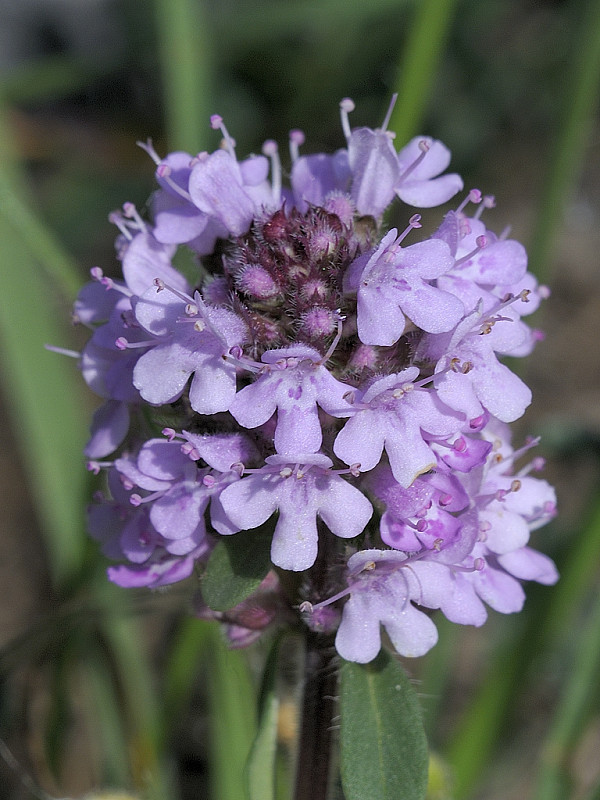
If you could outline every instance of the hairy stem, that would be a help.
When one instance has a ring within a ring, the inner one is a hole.
[[[299,741],[294,800],[327,800],[329,796],[332,748],[332,731],[337,689],[337,667],[335,657],[334,634],[307,630],[305,636],[305,650],[303,684],[303,696],[301,708]],[[339,542],[319,521],[319,549],[317,558],[308,576],[308,595],[315,601],[319,601],[331,594],[332,568],[339,560],[337,553]]]
[[[332,637],[308,631],[306,638],[306,646],[304,668],[304,687],[300,723],[300,734],[294,800],[327,800],[329,791],[332,742],[332,725],[337,687],[337,671],[333,665],[334,654]]]

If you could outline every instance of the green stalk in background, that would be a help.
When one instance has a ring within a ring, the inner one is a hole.
[[[203,149],[209,127],[212,75],[212,38],[209,33],[207,18],[202,0],[155,0],[156,26],[160,56],[165,120],[169,150],[182,149],[194,154]]]
[[[418,132],[430,100],[434,82],[444,51],[446,40],[457,2],[453,0],[422,0],[416,3],[414,20],[405,47],[397,85],[398,99],[389,124],[389,129],[395,131],[399,147]]]
[[[571,63],[565,74],[561,120],[549,161],[549,167],[541,196],[541,203],[536,225],[529,251],[530,269],[541,279],[547,279],[552,265],[552,253],[556,243],[556,231],[570,193],[581,171],[587,143],[590,137],[600,86],[600,3],[596,0],[588,0],[587,6],[582,6],[581,25],[572,38],[573,47]]]

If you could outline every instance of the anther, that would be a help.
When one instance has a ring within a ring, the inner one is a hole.
[[[344,135],[347,141],[351,138],[351,129],[348,114],[355,110],[355,103],[349,98],[345,98],[339,103],[341,114],[341,122]]]
[[[305,136],[304,132],[298,129],[294,129],[289,132],[289,150],[292,163],[294,163],[299,157],[299,147],[303,145],[305,141]]]
[[[494,208],[496,204],[494,195],[487,195],[482,198],[481,204],[474,214],[474,219],[479,220],[484,210]]]
[[[488,242],[486,235],[481,235],[476,238],[476,247],[470,252],[461,258],[456,260],[454,266],[455,267],[466,262],[470,260],[474,257],[482,250],[487,246]]]
[[[172,428],[168,427],[164,427],[161,432],[166,437],[170,443],[177,436],[177,432]]]
[[[223,137],[225,148],[234,159],[236,158],[235,149],[235,140],[230,135],[225,125],[221,116],[217,114],[213,114],[210,119],[210,123],[213,130],[221,130]]]
[[[460,214],[469,203],[479,204],[482,199],[482,195],[480,189],[474,188],[469,191],[467,195],[456,209],[456,213]]]

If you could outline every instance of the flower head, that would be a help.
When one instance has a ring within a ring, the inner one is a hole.
[[[299,153],[305,138],[299,129],[290,132],[290,185],[286,188],[277,145],[267,139],[260,154],[239,160],[234,141],[218,114],[210,122],[223,138],[219,149],[194,155],[180,151],[159,157],[149,142],[142,146],[155,162],[158,187],[152,199],[152,222],[144,220],[130,202],[110,217],[119,229],[116,245],[124,279],[109,279],[97,267],[76,301],[73,318],[93,331],[78,359],[85,381],[105,401],[95,414],[87,452],[93,472],[106,471],[106,486],[89,509],[89,529],[113,564],[108,576],[120,586],[162,586],[191,576],[195,566],[203,570],[216,543],[227,535],[227,551],[235,553],[239,531],[260,528],[271,536],[269,574],[254,593],[225,612],[196,602],[199,615],[220,620],[233,647],[251,643],[273,622],[304,622],[316,633],[335,634],[339,655],[364,664],[378,655],[382,625],[398,654],[420,657],[437,642],[437,630],[429,611],[438,610],[457,624],[482,625],[487,605],[504,614],[519,611],[524,601],[523,580],[552,584],[558,577],[551,560],[530,547],[530,535],[554,516],[557,504],[552,486],[532,474],[542,465],[538,458],[519,469],[514,465],[535,442],[513,451],[505,424],[520,418],[532,399],[529,389],[499,358],[528,355],[539,336],[523,320],[548,293],[528,272],[523,245],[487,229],[487,214],[495,202],[474,188],[445,216],[433,236],[418,238],[422,217],[405,209],[407,229],[386,231],[382,219],[392,201],[426,209],[445,203],[463,188],[461,178],[447,171],[451,152],[440,142],[422,136],[398,147],[389,126],[392,105],[380,128],[350,127],[351,100],[340,103],[345,144],[333,153]],[[179,245],[191,251],[200,269],[187,280],[173,265]],[[283,571],[303,572],[301,580],[284,579]]]

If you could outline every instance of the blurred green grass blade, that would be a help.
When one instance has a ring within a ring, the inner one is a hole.
[[[60,292],[69,301],[74,299],[82,284],[82,277],[74,261],[62,248],[52,233],[37,217],[0,173],[0,216],[4,225],[11,228],[15,241],[20,243],[22,252],[35,259],[52,282],[54,295]]]
[[[549,168],[543,189],[539,214],[529,250],[530,269],[541,279],[547,279],[550,273],[551,257],[556,241],[555,233],[570,193],[576,181],[582,166],[586,147],[594,121],[594,112],[597,106],[600,83],[600,3],[596,0],[588,0],[587,5],[580,4],[582,8],[580,29],[571,37],[573,52],[571,64],[565,75],[563,94],[564,102],[559,128],[549,160]]]
[[[49,709],[45,727],[45,752],[50,770],[56,780],[60,775],[62,757],[67,745],[69,732],[69,724],[72,713],[70,686],[74,652],[76,648],[75,637],[71,636],[59,653],[49,664],[50,676]]]
[[[600,502],[597,502],[591,513],[589,521],[584,527],[580,535],[571,545],[561,573],[559,582],[553,590],[548,603],[548,610],[542,635],[548,647],[553,646],[566,634],[572,625],[576,613],[590,589],[595,585],[598,564],[600,560]]]
[[[422,0],[415,4],[415,13],[410,33],[404,48],[397,89],[398,99],[388,128],[396,133],[398,148],[413,136],[418,134],[431,94],[432,88],[444,51],[444,47],[457,2],[457,0]]]
[[[219,626],[211,626],[210,641],[205,652],[205,666],[210,689],[209,693],[210,709],[210,731],[212,796],[213,800],[243,800],[246,796],[245,766],[256,732],[256,693],[250,674],[245,653],[237,650],[229,650],[224,643]]]
[[[264,669],[259,701],[259,717],[257,734],[254,740],[246,767],[249,800],[276,800],[277,752],[277,743],[280,702],[277,685],[281,636],[278,636],[272,644]]]
[[[134,619],[124,616],[124,611],[129,605],[127,592],[114,586],[102,574],[97,576],[94,590],[99,597],[105,596],[107,610],[112,606],[113,612],[108,611],[100,624],[100,630],[111,655],[120,689],[128,734],[129,749],[134,785],[150,800],[161,800],[174,796],[170,776],[166,770],[161,747],[165,737],[161,727],[162,719],[159,706],[159,697],[153,685],[150,667],[141,630]]]
[[[160,55],[166,128],[169,148],[187,151],[193,155],[203,149],[207,140],[210,114],[215,111],[210,106],[212,75],[212,49],[214,38],[210,33],[203,0],[155,0],[156,26]]]
[[[339,33],[340,29],[354,28],[377,16],[391,11],[400,10],[415,4],[415,0],[371,0],[367,3],[362,0],[347,0],[341,8],[339,0],[305,0],[305,2],[276,2],[261,3],[259,14],[256,8],[250,5],[238,8],[233,15],[225,5],[222,14],[215,13],[215,21],[221,33],[226,34],[229,48],[239,54],[257,46],[264,46],[283,36],[311,36],[315,31],[322,32],[325,28]]]
[[[51,55],[24,63],[4,73],[0,79],[0,91],[9,102],[27,103],[43,101],[64,97],[87,88],[92,80],[99,77],[100,72],[80,59],[65,55]]]
[[[477,695],[460,723],[447,757],[454,777],[454,798],[460,800],[471,795],[475,783],[481,774],[492,753],[500,731],[500,725],[509,703],[519,673],[520,659],[510,656],[514,651],[513,647],[508,648],[504,642],[504,646],[493,654],[494,663]]]
[[[88,692],[88,719],[93,723],[91,728],[99,751],[102,785],[108,786],[125,787],[131,784],[131,773],[129,767],[127,741],[124,730],[120,699],[111,669],[105,653],[96,641],[89,639],[84,650],[84,660],[81,667],[84,678],[84,685]]]
[[[2,291],[0,295],[0,336],[2,355],[3,387],[12,415],[12,424],[28,474],[39,521],[46,539],[52,577],[57,585],[63,584],[78,568],[82,559],[85,540],[83,516],[83,499],[87,478],[83,465],[82,448],[87,437],[87,412],[82,401],[81,381],[73,361],[44,350],[45,343],[64,345],[68,336],[66,326],[58,323],[67,317],[68,309],[57,307],[55,289],[46,278],[35,244],[16,231],[6,218],[4,206],[0,206],[0,240],[2,244]]]
[[[573,655],[573,667],[567,680],[543,749],[542,764],[536,792],[534,796],[535,800],[560,800],[571,795],[570,789],[571,779],[569,772],[569,757],[592,711],[592,701],[596,695],[598,676],[600,672],[600,595],[595,591],[594,603],[578,637],[578,646]]]
[[[164,736],[168,737],[179,721],[181,716],[185,711],[187,703],[197,682],[202,656],[207,643],[210,639],[209,623],[192,617],[185,617],[180,623],[165,666],[163,700],[162,704],[163,726]]]

